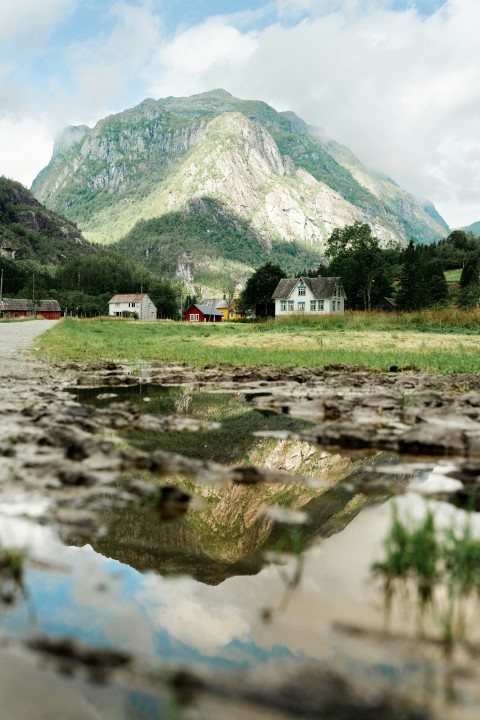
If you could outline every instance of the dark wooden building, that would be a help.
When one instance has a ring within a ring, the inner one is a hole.
[[[0,304],[0,317],[8,318],[35,317],[33,316],[41,317],[45,319],[59,319],[61,316],[61,308],[56,300],[40,300],[36,301],[18,298],[4,298]]]

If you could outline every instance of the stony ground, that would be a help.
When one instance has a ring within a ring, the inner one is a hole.
[[[119,492],[117,479],[124,471],[149,470],[155,475],[183,473],[228,482],[248,483],[288,481],[287,475],[250,468],[229,468],[162,452],[144,453],[105,437],[105,431],[130,429],[166,432],[180,428],[193,431],[205,426],[183,417],[160,418],[141,415],[138,409],[125,403],[101,409],[79,405],[66,390],[74,385],[111,387],[138,383],[183,384],[194,388],[255,393],[255,402],[262,411],[286,413],[313,421],[312,430],[300,438],[322,447],[373,452],[378,449],[396,450],[411,456],[455,456],[458,461],[456,474],[465,484],[466,491],[476,494],[480,469],[480,375],[444,376],[421,375],[409,369],[380,373],[360,368],[331,367],[314,369],[209,367],[198,372],[183,366],[151,366],[140,379],[125,368],[111,364],[46,363],[25,353],[39,335],[54,324],[48,321],[0,324],[0,387],[0,502],[21,500],[24,506],[41,496],[45,510],[41,521],[54,526],[67,537],[77,539],[95,532],[97,512],[106,503],[150,503],[151,483],[128,481]],[[222,681],[209,677],[179,675],[173,679],[181,699],[197,693],[209,718],[223,718],[227,702],[230,717],[275,718],[297,717],[426,718],[427,714],[383,697],[371,698],[365,691],[352,689],[347,680],[317,669],[307,669],[294,676],[259,679],[253,676]],[[73,662],[83,663],[84,650],[68,646]],[[56,655],[66,649],[42,645],[39,652]],[[335,705],[333,715],[325,710],[326,701]]]

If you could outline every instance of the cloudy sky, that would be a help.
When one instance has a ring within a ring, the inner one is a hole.
[[[29,184],[49,159],[55,134],[65,125],[85,123],[91,126],[104,115],[127,108],[147,97],[190,94],[220,87],[242,98],[265,100],[279,110],[291,109],[312,124],[320,126],[333,138],[349,146],[366,165],[384,172],[418,196],[431,199],[452,227],[480,220],[480,44],[478,37],[480,2],[472,0],[184,0],[0,0],[0,173]]]

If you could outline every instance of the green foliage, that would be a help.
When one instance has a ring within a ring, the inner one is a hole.
[[[272,300],[272,296],[280,280],[286,276],[281,267],[270,262],[268,262],[259,268],[248,280],[244,290],[241,294],[239,300],[239,308],[244,312],[249,311],[255,311],[257,316],[267,316]]]
[[[31,193],[19,183],[0,177],[0,238],[5,237],[16,251],[16,259],[34,259],[50,263],[57,263],[66,258],[76,257],[89,253],[96,252],[87,241],[78,242],[79,234],[74,225],[63,218],[48,210],[37,202]]]
[[[477,286],[480,282],[480,252],[478,255],[474,255],[468,258],[465,262],[461,275],[460,280],[460,284],[461,288],[465,288],[471,284],[476,284]]]
[[[404,254],[404,264],[397,295],[397,302],[400,309],[407,310],[415,310],[435,306],[443,306],[448,300],[448,288],[444,273],[444,268],[441,261],[436,255],[436,246],[415,246],[411,241]]]
[[[416,608],[420,633],[424,632],[424,622],[427,616],[441,631],[446,650],[450,652],[454,642],[466,639],[467,615],[473,619],[478,612],[478,603],[480,596],[480,542],[473,537],[470,519],[467,519],[461,530],[452,525],[442,532],[437,526],[433,512],[429,509],[422,520],[416,523],[402,520],[394,505],[391,526],[384,543],[384,559],[373,564],[372,572],[381,579],[386,613],[388,617],[395,601],[400,602],[408,612],[412,604]]]
[[[391,296],[394,265],[392,261],[397,259],[392,250],[386,251],[381,249],[377,238],[372,235],[370,225],[358,223],[341,229],[335,229],[327,242],[327,255],[331,258],[328,268],[329,276],[339,276],[345,290],[349,307],[356,309],[370,310],[373,303],[385,296]]]
[[[154,272],[167,277],[174,277],[178,262],[204,265],[208,257],[213,267],[196,270],[195,279],[198,283],[213,287],[218,285],[221,266],[226,260],[238,264],[238,275],[234,280],[243,281],[251,269],[273,257],[293,272],[305,263],[320,262],[320,253],[313,248],[308,249],[296,243],[286,244],[277,239],[270,251],[250,222],[229,210],[227,206],[213,198],[203,197],[198,201],[187,206],[185,210],[167,213],[151,220],[141,220],[119,241],[111,246],[116,252],[131,258],[147,267]]]
[[[458,303],[461,308],[466,311],[474,309],[480,307],[480,284],[476,283],[472,283],[461,289],[458,299]]]

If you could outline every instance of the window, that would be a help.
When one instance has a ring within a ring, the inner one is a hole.
[[[310,300],[310,310],[311,312],[315,312],[317,308],[316,307],[316,300]]]
[[[294,302],[293,300],[289,300],[288,303],[288,311],[294,311]]]
[[[335,311],[336,309],[336,302],[334,299],[332,302],[332,311]]]
[[[302,312],[305,311],[305,302],[303,301],[299,301],[298,304],[298,311]]]
[[[318,300],[318,311],[324,311],[324,300]]]
[[[280,310],[282,311],[286,311],[287,309],[287,302],[286,300],[282,300],[280,303]]]
[[[199,314],[191,313],[189,318],[191,322],[199,322]]]
[[[341,311],[342,307],[341,301],[340,298],[337,302],[337,310],[340,311]]]
[[[299,284],[298,289],[298,296],[305,296],[306,294],[306,286],[303,284]]]

